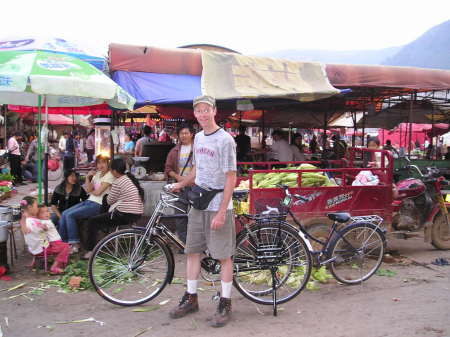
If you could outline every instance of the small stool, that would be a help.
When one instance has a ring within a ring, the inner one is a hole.
[[[33,256],[33,259],[31,264],[30,265],[31,268],[35,268],[36,270],[43,269],[47,274],[48,270],[48,259],[47,250],[45,247],[42,256],[41,254]]]
[[[12,267],[14,264],[14,259],[18,260],[17,248],[15,240],[15,236],[14,232],[18,229],[20,229],[20,225],[16,226],[19,224],[10,223],[7,228],[8,232],[9,249],[10,253],[10,262]]]

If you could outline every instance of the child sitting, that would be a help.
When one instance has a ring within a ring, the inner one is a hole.
[[[69,258],[70,249],[69,244],[62,242],[60,237],[54,225],[50,219],[50,215],[46,206],[40,206],[39,208],[35,198],[27,196],[20,203],[25,221],[22,224],[22,230],[24,234],[25,241],[31,254],[37,257],[42,257],[45,253],[48,256],[55,255],[55,260],[50,269],[50,274],[62,274]]]

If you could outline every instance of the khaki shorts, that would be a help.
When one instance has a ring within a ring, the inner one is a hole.
[[[219,260],[228,258],[234,255],[236,240],[234,217],[233,210],[227,210],[224,224],[219,230],[211,230],[210,226],[213,219],[217,212],[211,211],[203,211],[191,208],[188,218],[187,235],[185,253],[201,253],[208,250],[212,257]]]

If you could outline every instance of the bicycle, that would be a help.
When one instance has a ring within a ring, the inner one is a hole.
[[[344,284],[352,285],[359,284],[368,279],[377,271],[382,262],[386,245],[385,230],[381,226],[383,219],[377,215],[357,216],[353,217],[347,213],[327,213],[328,218],[333,221],[328,237],[323,241],[309,233],[302,224],[292,212],[291,208],[295,198],[299,202],[309,202],[310,198],[295,194],[291,194],[287,186],[279,185],[279,187],[284,190],[285,196],[281,203],[282,211],[280,215],[285,223],[288,215],[289,215],[298,227],[299,234],[307,243],[316,266],[320,266],[329,265],[331,273],[335,279]],[[322,248],[318,250],[313,249],[309,239],[319,244]],[[346,223],[348,224],[342,227]]]
[[[165,220],[188,216],[188,212],[176,206],[178,202],[187,203],[181,197],[171,192],[166,185],[160,195],[160,199],[150,219],[145,227],[136,227],[115,232],[102,239],[96,246],[90,259],[88,268],[90,280],[98,294],[106,300],[117,305],[128,306],[142,304],[155,298],[173,280],[175,263],[172,251],[167,243],[172,243],[177,249],[184,249],[184,245],[165,224]],[[256,216],[244,215],[243,229],[236,236],[236,251],[234,257],[234,285],[240,293],[254,302],[273,306],[275,316],[277,305],[288,301],[298,295],[308,282],[312,267],[312,259],[307,245],[292,226],[280,221],[278,216],[261,214]],[[208,255],[200,261],[204,272],[202,276],[207,279],[220,274],[220,263]],[[289,283],[289,276],[301,272],[303,276],[296,279],[295,284]],[[167,214],[167,210],[176,210],[181,214]]]

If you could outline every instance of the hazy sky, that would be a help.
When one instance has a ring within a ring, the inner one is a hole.
[[[2,11],[0,41],[3,37],[14,36],[18,37],[41,36],[62,37],[106,54],[108,43],[113,42],[164,47],[174,47],[195,43],[208,43],[222,45],[247,54],[286,49],[375,49],[406,44],[433,26],[450,19],[450,0],[409,1],[405,0],[342,0],[338,1],[298,0],[289,1],[285,0],[260,1],[246,0],[201,1],[189,0],[180,1],[134,0],[119,1],[89,0],[64,1],[42,0],[2,0],[0,7]]]

